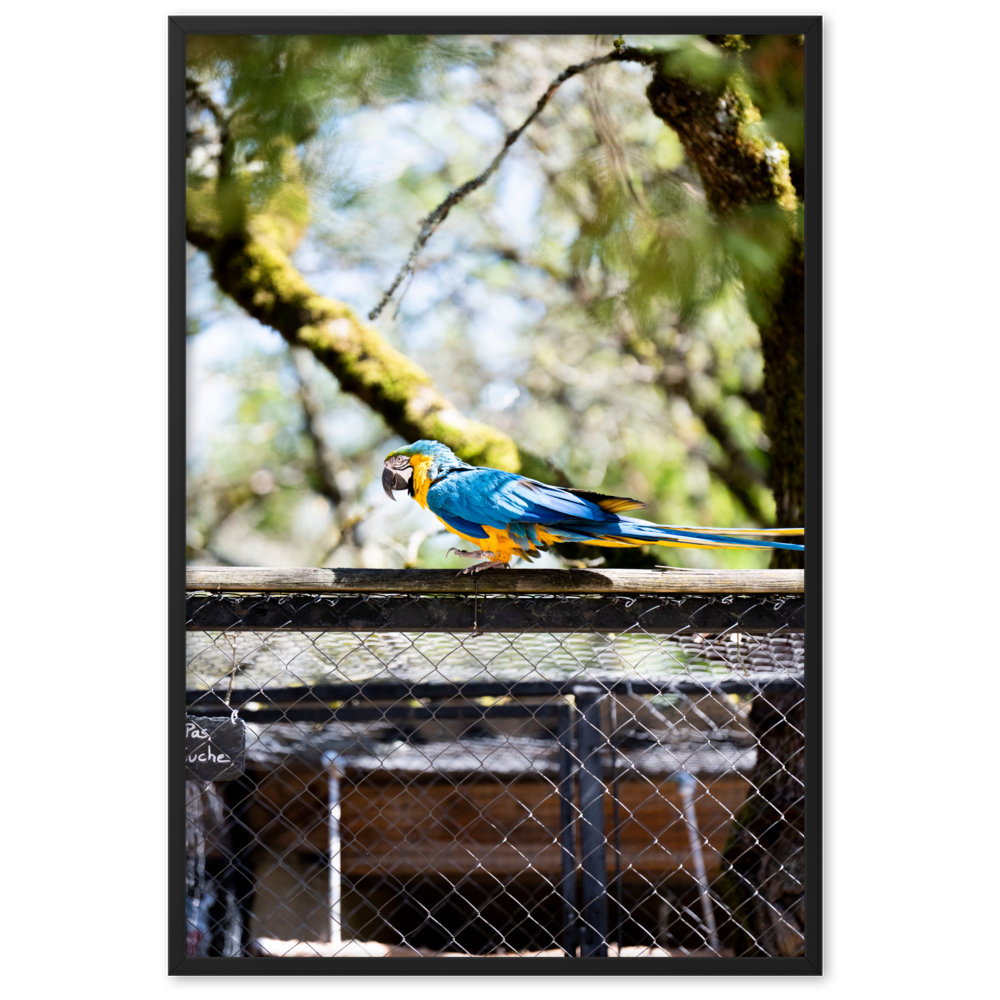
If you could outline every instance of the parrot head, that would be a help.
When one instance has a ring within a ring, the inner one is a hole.
[[[415,466],[421,466],[427,479],[434,480],[451,469],[470,468],[444,445],[432,440],[420,440],[410,445],[399,449],[386,456],[381,482],[388,498],[395,500],[393,490],[406,490],[410,496],[414,496],[413,477]]]

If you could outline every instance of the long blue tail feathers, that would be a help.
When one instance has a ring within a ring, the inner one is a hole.
[[[722,529],[714,531],[709,529],[694,530],[655,524],[637,519],[622,517],[618,520],[597,523],[589,521],[570,519],[545,526],[547,531],[564,535],[564,540],[582,542],[618,538],[638,544],[654,544],[660,541],[669,541],[701,543],[711,547],[721,546],[752,549],[761,548],[774,548],[792,551],[804,551],[804,544],[758,539],[729,535]]]

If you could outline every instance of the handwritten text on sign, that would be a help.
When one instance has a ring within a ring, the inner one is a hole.
[[[206,718],[187,716],[186,722],[185,760],[187,777],[210,781],[231,779],[243,775],[245,768],[245,723],[239,719],[233,721],[230,717]]]

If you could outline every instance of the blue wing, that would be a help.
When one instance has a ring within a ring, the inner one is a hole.
[[[596,503],[579,494],[524,478],[515,474],[486,468],[477,468],[447,475],[429,488],[426,497],[428,508],[445,521],[457,519],[477,525],[486,525],[499,529],[518,521],[540,524],[550,524],[570,518],[599,522],[617,519]]]

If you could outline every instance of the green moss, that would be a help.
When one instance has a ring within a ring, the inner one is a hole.
[[[717,44],[723,49],[734,54],[738,54],[750,48],[749,44],[745,41],[742,35],[722,35],[717,38]]]

